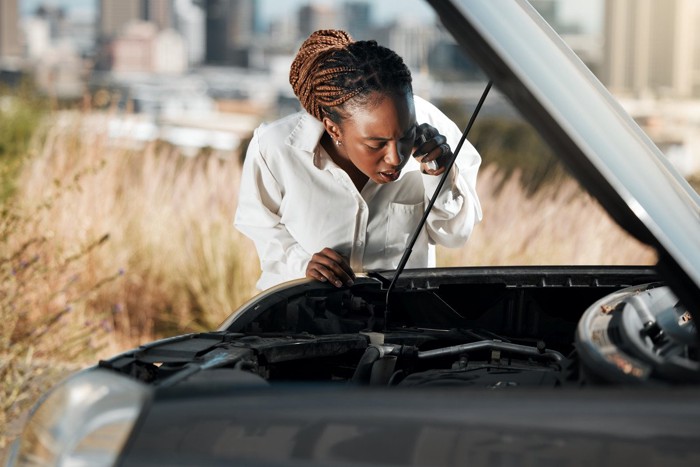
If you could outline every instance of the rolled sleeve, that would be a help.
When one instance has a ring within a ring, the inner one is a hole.
[[[427,219],[426,228],[432,242],[451,248],[461,247],[468,239],[472,232],[474,227],[482,218],[481,207],[476,189],[477,174],[481,161],[481,157],[469,141],[466,139],[456,158],[455,162]],[[438,129],[441,133],[445,135],[452,151],[456,150],[462,135],[458,127],[440,111],[429,103],[421,99],[421,107],[426,108],[426,112],[418,117],[421,123],[425,121]],[[440,182],[440,176],[423,174],[422,178],[425,191],[426,202],[432,197]]]

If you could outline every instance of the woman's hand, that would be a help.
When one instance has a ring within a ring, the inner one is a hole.
[[[331,248],[324,248],[323,250],[313,255],[306,268],[306,277],[317,280],[321,282],[328,282],[337,287],[348,286],[352,285],[355,275],[348,263],[341,255]]]
[[[450,147],[444,135],[440,134],[436,128],[426,123],[423,123],[417,127],[413,156],[421,163],[421,169],[423,173],[437,176],[442,174],[445,170],[445,167],[453,155]]]

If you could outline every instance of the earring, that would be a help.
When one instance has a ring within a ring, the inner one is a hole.
[[[341,146],[342,144],[340,140],[335,140],[335,143],[337,146]]]

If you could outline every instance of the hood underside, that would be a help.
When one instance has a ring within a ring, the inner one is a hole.
[[[569,170],[621,226],[638,239],[656,248],[659,254],[660,270],[682,300],[695,310],[700,309],[700,197],[576,55],[525,0],[428,0],[447,29],[466,53],[474,60],[528,122],[532,124]]]

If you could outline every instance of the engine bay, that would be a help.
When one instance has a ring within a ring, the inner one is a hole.
[[[693,320],[668,287],[656,281],[652,271],[628,268],[598,270],[550,268],[547,273],[511,269],[445,277],[408,274],[402,287],[397,289],[387,313],[383,277],[368,277],[349,288],[339,289],[312,283],[265,297],[214,332],[188,335],[160,341],[100,363],[100,367],[111,368],[151,384],[165,387],[214,376],[264,385],[295,382],[307,382],[398,387],[433,386],[454,386],[492,389],[526,387],[553,387],[607,384],[678,384],[697,380],[700,373],[696,329]]]

